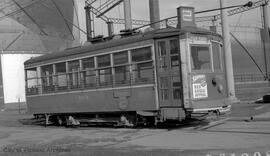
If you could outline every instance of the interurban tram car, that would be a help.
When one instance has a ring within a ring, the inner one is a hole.
[[[222,37],[216,33],[196,27],[191,27],[171,28],[171,27],[144,32],[134,33],[131,35],[123,35],[117,39],[113,39],[91,44],[33,58],[25,62],[26,84],[27,103],[29,112],[35,115],[44,115],[47,123],[54,121],[59,124],[77,124],[85,122],[102,122],[111,123],[116,125],[123,124],[129,126],[133,126],[139,123],[148,123],[155,124],[167,121],[177,121],[179,122],[196,114],[206,114],[210,112],[220,113],[229,109],[230,105],[228,98],[224,61],[224,56],[222,48]]]

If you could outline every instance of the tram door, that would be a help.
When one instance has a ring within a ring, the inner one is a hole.
[[[156,47],[157,51],[156,56],[158,81],[159,103],[161,108],[164,107],[164,108],[168,107],[181,107],[183,102],[182,101],[182,86],[181,79],[180,54],[179,39],[177,38],[165,38],[167,39],[157,40],[156,43]]]

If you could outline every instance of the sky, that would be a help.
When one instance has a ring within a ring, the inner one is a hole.
[[[176,15],[176,8],[180,6],[193,6],[195,9],[195,11],[201,11],[211,9],[219,8],[220,4],[219,3],[220,0],[159,0],[160,9],[160,13],[161,19],[174,16]],[[233,16],[230,17],[230,23],[233,25],[239,25],[259,27],[261,26],[261,18],[260,9],[258,8],[250,11]],[[134,19],[149,20],[149,9],[148,0],[130,0],[132,9],[132,18]],[[109,17],[124,18],[123,9],[123,5],[121,4],[106,14]],[[81,27],[85,27],[84,18],[85,20],[84,11],[84,0],[77,0],[78,4]],[[95,28],[97,33],[106,35],[107,31],[106,24],[97,19]],[[226,0],[226,6],[240,5],[248,2],[250,0]],[[98,6],[107,0],[99,0],[94,3],[96,7]],[[114,25],[115,29],[118,30],[125,28],[123,25]],[[205,16],[210,14],[202,14],[199,16]],[[212,14],[217,14],[220,12],[213,12]],[[257,1],[259,0],[252,0]]]

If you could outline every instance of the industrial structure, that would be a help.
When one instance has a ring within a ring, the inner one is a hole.
[[[25,106],[25,86],[23,64],[26,59],[37,56],[74,46],[79,45],[80,33],[73,25],[78,25],[77,6],[73,1],[61,0],[56,1],[34,0],[36,1],[28,0],[6,0],[0,2],[0,45],[1,49],[0,84],[0,99],[1,97],[0,107],[3,108],[4,103],[6,108],[11,109],[17,109]]]

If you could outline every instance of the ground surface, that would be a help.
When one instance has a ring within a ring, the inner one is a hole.
[[[133,129],[105,127],[92,127],[70,128],[52,126],[47,127],[29,122],[32,116],[25,114],[20,114],[15,111],[6,111],[0,112],[0,155],[25,155],[29,156],[40,155],[105,155],[119,155],[123,156],[144,155],[156,155],[165,156],[169,155],[182,156],[188,155],[193,156],[215,156],[229,156],[233,155],[238,156],[270,156],[270,104],[239,103],[233,106],[233,110],[225,124],[220,124],[212,127],[210,126],[204,128],[197,124],[193,124],[186,126],[175,127],[168,129],[162,128],[158,129],[152,128],[145,128]],[[250,120],[252,116],[253,120]]]

